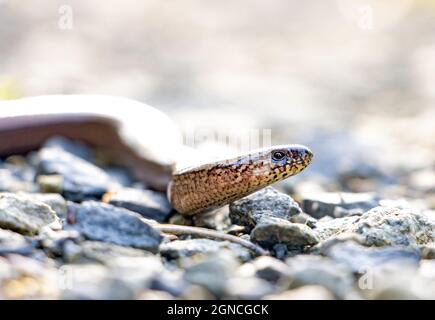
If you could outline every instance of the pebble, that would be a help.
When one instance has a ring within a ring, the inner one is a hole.
[[[115,206],[124,208],[138,213],[147,218],[162,222],[168,218],[172,210],[172,208],[167,199],[166,195],[163,193],[157,192],[150,190],[144,190],[129,188],[123,188],[114,192],[106,193],[103,198],[103,201],[111,204]]]
[[[420,245],[426,244],[435,240],[435,221],[418,212],[411,209],[405,209],[390,207],[380,207],[382,206],[371,209],[364,214],[356,222],[350,225],[349,231],[354,232],[361,235],[364,239],[365,244],[369,246],[385,246],[398,245],[416,248]]]
[[[189,282],[203,287],[213,294],[216,297],[223,297],[227,288],[227,282],[240,264],[235,256],[229,252],[226,254],[219,252],[216,254],[208,255],[201,260],[196,262],[189,260],[181,263],[181,267],[185,268],[184,279]]]
[[[259,221],[268,217],[275,218],[280,218],[288,221],[293,216],[302,212],[298,204],[289,196],[278,191],[271,187],[267,187],[248,196],[232,203],[229,208],[230,209],[229,216],[233,224],[241,225],[246,227],[248,232],[254,228],[259,222]]]
[[[8,229],[27,235],[33,235],[38,233],[43,227],[48,226],[58,227],[58,218],[53,210],[46,204],[40,201],[37,201],[28,196],[9,193],[0,193],[0,227],[3,228]]]
[[[420,248],[421,252],[421,255],[422,259],[435,259],[435,242],[431,242],[430,244],[424,245]]]
[[[332,292],[336,298],[342,299],[351,297],[355,298],[355,291],[352,271],[347,267],[328,258],[324,257],[308,255],[298,255],[298,256],[286,259],[286,262],[289,267],[289,275],[292,281],[290,289],[292,289],[307,285],[319,285],[326,288]]]
[[[322,286],[318,285],[307,285],[291,290],[287,290],[283,292],[275,294],[268,295],[263,298],[266,300],[334,300],[335,298],[333,293],[329,290]]]
[[[224,241],[218,241],[207,239],[191,239],[189,240],[177,240],[170,242],[161,244],[159,250],[160,254],[168,258],[175,259],[192,256],[196,254],[209,254],[217,252],[221,250],[230,250],[242,261],[247,261],[251,259],[250,251],[240,245],[235,243],[231,243]]]
[[[252,231],[250,237],[253,242],[257,243],[266,248],[271,248],[276,244],[283,244],[290,248],[303,248],[307,246],[311,246],[317,244],[318,240],[315,232],[310,228],[304,224],[292,223],[286,220],[277,218],[269,218],[260,222]]]
[[[73,244],[75,248],[69,249],[66,248],[63,250],[68,251],[75,250],[76,252],[73,256],[70,252],[68,259],[65,259],[70,263],[76,263],[82,261],[87,261],[98,262],[105,265],[111,265],[116,259],[124,257],[145,257],[150,255],[150,253],[146,251],[129,247],[121,246],[110,243],[108,243],[97,241],[84,241],[79,244],[76,244],[72,241],[68,241],[65,245]]]
[[[212,229],[222,231],[226,231],[231,228],[237,226],[232,224],[231,225],[231,221],[229,217],[229,207],[228,205],[221,208],[212,210],[198,215],[194,215],[192,218],[192,222],[194,226]],[[241,227],[245,229],[243,226],[238,226],[239,228]]]
[[[262,279],[255,277],[234,277],[227,280],[225,289],[223,295],[223,299],[230,299],[257,300],[262,298],[267,295],[272,293],[275,289],[273,285],[266,281]]]
[[[332,219],[320,219],[315,230],[319,238],[323,240],[343,234],[353,233],[360,237],[364,245],[369,246],[407,246],[413,248],[417,248],[420,246],[434,241],[435,237],[435,220],[414,209],[406,208],[385,207],[379,206],[368,211],[361,216],[354,216]]]
[[[15,253],[22,254],[29,254],[33,250],[33,246],[22,235],[9,230],[0,229],[0,255]]]
[[[90,147],[83,143],[79,141],[75,141],[64,137],[59,136],[55,136],[50,138],[46,140],[42,147],[43,148],[57,149],[69,153],[86,161],[94,163],[95,161],[95,156],[94,152]]]
[[[42,202],[49,206],[51,209],[55,211],[57,216],[62,219],[66,219],[67,209],[67,203],[65,199],[59,194],[55,193],[19,193],[17,194],[22,194],[27,197],[33,199],[33,200]]]
[[[97,264],[69,264],[63,266],[60,273],[59,286],[61,290],[61,298],[68,300],[105,300],[128,299],[133,299],[135,296],[135,291],[127,284],[113,275],[108,267]]]
[[[63,196],[67,199],[73,201],[82,201],[88,199],[100,199],[105,192],[112,188],[116,188],[118,184],[112,180],[109,175],[105,173],[102,169],[87,161],[79,157],[60,148],[52,148],[48,147],[40,150],[38,154],[38,164],[39,174],[46,175],[54,175],[62,177],[60,188]]]
[[[262,256],[240,266],[237,272],[238,275],[248,277],[252,277],[254,276],[275,284],[280,283],[288,284],[289,280],[289,273],[288,266],[282,261],[272,257],[268,256]]]
[[[161,233],[153,228],[153,227],[142,220],[140,215],[129,210],[94,201],[87,201],[80,204],[69,205],[69,210],[71,213],[71,220],[67,226],[68,229],[76,230],[88,239],[143,249],[153,252],[157,252],[160,243],[162,239]]]
[[[345,193],[324,192],[320,193],[307,194],[303,199],[302,207],[305,212],[317,219],[319,219],[325,216],[329,216],[337,218],[349,215],[360,215],[370,209],[379,205],[380,199],[371,193]]]
[[[406,248],[394,247],[381,247],[383,248],[365,247],[357,244],[351,241],[339,243],[329,248],[324,254],[328,257],[337,262],[348,266],[353,272],[358,273],[365,271],[367,268],[371,268],[385,264],[394,263],[400,265],[410,264],[413,265],[418,265],[420,258],[418,251]]]
[[[21,166],[9,164],[4,164],[0,162],[0,191],[5,192],[17,192],[21,191],[28,192],[34,192],[37,188],[33,182],[35,175],[34,170],[29,166]]]

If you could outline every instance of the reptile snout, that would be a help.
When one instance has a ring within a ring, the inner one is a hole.
[[[302,162],[306,165],[308,165],[311,161],[313,157],[313,152],[308,148],[302,145],[295,145],[297,146],[293,146],[291,150],[291,154],[294,159],[297,159],[298,162]]]

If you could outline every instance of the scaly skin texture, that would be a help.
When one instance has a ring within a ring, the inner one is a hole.
[[[235,158],[214,162],[193,168],[189,168],[175,173],[168,187],[168,198],[175,209],[185,215],[193,215],[211,209],[217,208],[241,198],[281,180],[299,173],[309,165],[313,156],[312,152],[306,147],[299,145],[287,145],[266,148],[253,151]]]

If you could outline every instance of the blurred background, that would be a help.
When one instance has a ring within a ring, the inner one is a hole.
[[[126,96],[152,105],[164,111],[182,128],[224,130],[271,129],[272,144],[289,143],[305,144],[314,150],[315,161],[309,170],[282,185],[293,193],[312,188],[325,190],[376,191],[388,197],[407,197],[427,208],[435,208],[435,107],[435,0],[380,0],[376,1],[332,0],[319,1],[259,0],[218,1],[200,0],[170,1],[146,0],[40,1],[0,0],[0,99],[6,99],[45,94],[93,93]]]

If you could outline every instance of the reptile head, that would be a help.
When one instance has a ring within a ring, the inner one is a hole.
[[[300,145],[283,145],[279,146],[275,146],[263,149],[257,153],[253,153],[254,156],[250,155],[254,168],[252,172],[255,180],[260,179],[261,183],[258,185],[264,186],[284,179],[297,174],[306,168],[310,164],[313,157],[312,151],[307,147]]]
[[[311,162],[313,155],[312,151],[306,147],[301,145],[287,145],[283,146],[276,146],[271,148],[269,157],[270,165],[270,169],[277,175],[276,180],[280,180],[298,173],[305,169]]]

